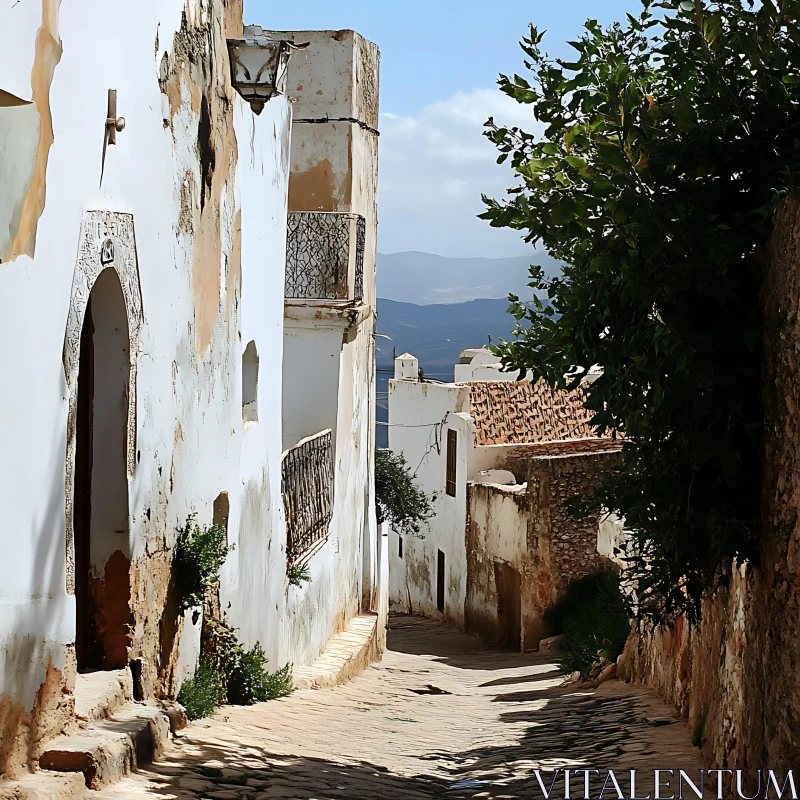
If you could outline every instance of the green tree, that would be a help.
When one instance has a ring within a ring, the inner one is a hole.
[[[375,479],[377,520],[379,524],[387,520],[397,532],[409,535],[419,535],[423,526],[433,515],[431,500],[436,498],[429,498],[417,484],[402,454],[387,450],[375,449]]]
[[[575,373],[600,364],[604,375],[587,388],[587,403],[600,430],[624,435],[624,464],[606,479],[591,501],[623,514],[634,537],[630,568],[638,581],[643,610],[656,616],[698,612],[702,591],[726,574],[727,560],[757,557],[761,410],[758,391],[761,330],[758,249],[769,236],[772,211],[780,195],[791,190],[800,165],[800,33],[797,0],[643,1],[641,14],[605,28],[590,19],[574,47],[575,61],[551,60],[542,49],[542,34],[534,26],[521,43],[529,76],[500,76],[500,90],[531,109],[544,135],[488,122],[486,134],[500,150],[499,162],[509,160],[519,181],[504,200],[487,199],[483,216],[494,226],[523,230],[527,242],[540,243],[565,264],[563,277],[548,283],[534,266],[531,286],[546,291],[554,308],[538,302],[529,310],[513,296],[510,310],[519,322],[514,338],[496,349],[509,369],[529,369],[555,387],[574,384]]]

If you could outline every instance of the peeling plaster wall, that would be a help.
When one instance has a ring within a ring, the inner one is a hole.
[[[466,527],[467,553],[467,567],[465,621],[467,630],[492,643],[502,643],[504,632],[501,618],[502,591],[498,585],[498,564],[507,565],[524,579],[529,577],[531,565],[528,557],[527,538],[529,511],[529,501],[526,486],[504,486],[486,483],[470,483],[467,488],[468,512]],[[524,639],[519,645],[524,649]],[[523,603],[522,616],[526,612]]]
[[[280,486],[281,428],[282,401],[281,390],[283,323],[283,300],[291,106],[285,98],[273,98],[257,118],[238,97],[234,119],[237,141],[245,143],[240,148],[238,180],[241,216],[235,227],[241,238],[241,272],[232,271],[226,285],[226,303],[232,310],[229,319],[240,301],[241,329],[236,350],[233,384],[232,427],[241,435],[240,451],[233,453],[238,469],[238,479],[218,489],[228,491],[231,505],[228,531],[229,542],[237,544],[222,573],[221,601],[233,624],[240,628],[239,637],[250,644],[260,641],[275,668],[293,659],[281,646],[280,630],[286,616],[285,575],[285,527]],[[255,341],[259,356],[259,365],[257,422],[242,423],[241,374],[241,354],[248,341]]]
[[[11,344],[0,353],[4,385],[15,390],[0,392],[0,497],[4,510],[0,588],[0,771],[12,776],[36,759],[42,741],[62,729],[71,714],[75,668],[75,597],[69,593],[65,539],[71,496],[66,424],[74,385],[67,382],[62,355],[68,318],[81,322],[85,301],[73,293],[82,220],[94,209],[132,215],[144,323],[131,359],[137,368],[132,407],[134,437],[127,477],[129,516],[123,550],[131,556],[131,610],[134,618],[128,657],[146,659],[146,680],[153,694],[175,691],[184,674],[193,668],[197,632],[178,618],[170,569],[175,531],[193,511],[201,524],[211,523],[214,499],[225,490],[230,498],[229,539],[238,546],[223,572],[222,599],[246,644],[261,640],[273,664],[289,660],[279,623],[286,611],[284,533],[280,495],[282,305],[291,110],[286,98],[273,99],[257,119],[229,84],[224,18],[238,25],[235,11],[216,0],[144,0],[134,8],[95,0],[26,2],[0,9],[0,89],[38,108],[40,131],[33,170],[22,170],[31,137],[0,119],[0,137],[13,144],[0,152],[4,192],[0,213],[20,218],[9,250],[8,219],[0,219],[0,298],[7,304],[0,318],[0,340]],[[242,344],[255,339],[261,355],[258,422],[243,426],[241,402]],[[118,111],[128,124],[107,151],[100,187],[107,89],[118,90]],[[21,109],[0,102],[0,118]]]
[[[341,311],[321,310],[316,317],[304,319],[286,312],[284,346],[284,447],[288,448],[305,436],[331,426],[335,441],[334,505],[328,540],[310,559],[311,581],[301,587],[287,586],[287,625],[284,632],[284,649],[296,664],[315,659],[331,636],[342,629],[360,609],[381,610],[382,605],[378,537],[374,506],[373,470],[375,387],[373,328],[375,309],[375,275],[377,248],[377,121],[379,48],[352,31],[295,31],[274,33],[277,37],[311,45],[290,60],[286,91],[293,103],[289,208],[293,211],[332,211],[356,213],[365,217],[364,288],[361,310]]]

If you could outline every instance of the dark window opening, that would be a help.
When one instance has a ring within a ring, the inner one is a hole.
[[[447,496],[456,496],[456,471],[457,449],[457,433],[453,430],[447,430],[447,437],[446,464],[446,484],[445,488]]]
[[[228,539],[229,498],[227,492],[221,492],[214,501],[213,506],[213,515],[212,520],[214,525],[222,525],[225,529],[225,540],[227,545]]]
[[[402,536],[398,536],[399,543],[398,546],[398,557],[402,559],[403,557],[403,540]]]

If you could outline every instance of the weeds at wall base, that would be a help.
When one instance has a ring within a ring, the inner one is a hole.
[[[703,707],[700,714],[698,721],[694,727],[691,739],[692,745],[698,748],[702,747],[705,736],[705,730],[708,711],[707,707]]]

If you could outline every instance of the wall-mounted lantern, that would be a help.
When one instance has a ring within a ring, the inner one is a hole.
[[[232,85],[249,104],[255,114],[260,114],[266,102],[274,96],[285,93],[289,57],[293,50],[306,48],[308,44],[297,45],[283,40],[270,39],[260,26],[253,25],[244,27],[243,38],[227,40],[230,59]]]

